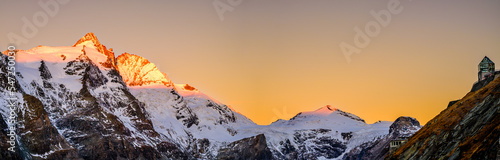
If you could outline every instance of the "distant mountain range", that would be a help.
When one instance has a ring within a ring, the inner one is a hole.
[[[289,120],[279,120],[269,125],[258,125],[228,106],[214,99],[188,84],[178,84],[171,81],[167,75],[146,59],[134,54],[124,53],[116,57],[112,49],[108,49],[102,45],[93,33],[88,33],[72,46],[54,47],[40,46],[27,50],[16,50],[16,73],[14,79],[17,92],[11,95],[9,91],[8,56],[0,53],[0,131],[0,156],[4,159],[186,159],[362,159],[407,158],[437,159],[441,157],[458,158],[463,157],[492,158],[493,152],[498,146],[498,133],[499,79],[493,80],[482,89],[471,93],[444,111],[421,129],[420,123],[412,117],[400,117],[394,122],[383,121],[368,125],[362,118],[331,106],[325,106],[313,111],[299,113]],[[394,151],[390,150],[388,143],[402,137],[410,137],[407,144]],[[9,151],[11,134],[10,127],[15,128],[16,145],[13,152]],[[17,106],[14,113],[17,117],[14,126],[9,120],[11,111],[8,105],[13,103]],[[438,149],[439,151],[421,151],[424,145],[429,150]],[[475,109],[483,106],[489,107],[479,110]],[[18,99],[13,101],[7,97]],[[446,152],[452,148],[454,152]]]

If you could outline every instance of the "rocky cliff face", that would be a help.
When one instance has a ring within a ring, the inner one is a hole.
[[[48,114],[45,110],[41,101],[35,97],[27,94],[23,94],[23,98],[26,105],[23,111],[18,114],[19,119],[18,125],[20,126],[18,132],[25,133],[20,135],[20,143],[23,144],[21,148],[30,153],[26,158],[31,159],[81,159],[78,155],[77,150],[59,134],[57,129],[51,122]]]
[[[474,92],[484,87],[497,78],[500,77],[500,71],[497,71],[490,76],[483,80],[479,81],[475,83],[474,84],[470,92]]]
[[[391,125],[389,131],[390,135],[392,135],[396,137],[409,137],[412,135],[421,128],[419,121],[418,122],[415,118],[409,117],[400,117],[392,124]]]
[[[387,159],[498,159],[499,142],[500,132],[500,78],[494,78],[478,83],[481,87],[475,85],[470,93],[455,103],[444,110],[438,115],[430,121],[410,138],[407,143],[397,150],[392,154],[387,156]]]

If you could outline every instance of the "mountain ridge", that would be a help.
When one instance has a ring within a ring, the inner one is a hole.
[[[230,154],[227,149],[234,145],[240,148],[234,151],[249,154],[245,150],[253,148],[260,156],[275,159],[301,159],[342,158],[352,150],[375,143],[389,134],[390,122],[368,124],[356,115],[342,111],[328,105],[311,112],[302,112],[293,119],[269,125],[258,125],[229,106],[218,101],[200,91],[191,85],[174,83],[152,63],[143,57],[127,53],[121,54],[117,58],[97,40],[96,36],[89,32],[73,46],[50,47],[41,45],[30,50],[17,50],[18,72],[15,78],[19,87],[15,95],[19,100],[19,112],[22,117],[40,117],[36,113],[45,113],[42,117],[45,123],[42,130],[34,130],[32,125],[27,129],[18,128],[16,133],[24,141],[15,149],[32,158],[39,159],[46,157],[91,159],[214,159],[218,156],[241,158],[239,154]],[[42,131],[56,129],[51,135],[55,141],[51,141],[43,147],[39,145],[26,145],[31,141],[36,142]],[[6,77],[7,56],[2,54],[0,58],[0,77]],[[0,81],[0,97],[7,97],[6,82]],[[0,108],[1,125],[9,114],[8,108]],[[5,127],[1,129],[0,138],[6,137]],[[9,104],[6,99],[0,98],[0,104]],[[0,147],[9,146],[4,142],[0,142]],[[13,159],[22,155],[8,155]],[[61,150],[68,150],[68,152],[57,152]],[[66,144],[59,148],[58,144]],[[25,125],[30,123],[18,123]]]

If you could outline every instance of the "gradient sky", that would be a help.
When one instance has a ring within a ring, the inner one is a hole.
[[[393,15],[389,25],[381,28],[379,35],[372,38],[367,47],[359,54],[351,55],[352,60],[349,64],[338,46],[342,41],[353,45],[354,27],[364,28],[365,24],[375,20],[369,12],[387,9],[388,0],[379,1],[367,0],[244,0],[231,11],[225,12],[222,22],[213,5],[214,0],[134,1],[78,1],[74,0],[59,6],[59,11],[44,24],[37,28],[38,32],[25,43],[15,45],[20,49],[29,49],[38,45],[57,46],[70,46],[88,32],[94,32],[103,45],[114,49],[116,55],[126,52],[142,56],[154,63],[176,83],[188,83],[216,99],[230,106],[259,124],[269,124],[278,118],[287,119],[302,111],[312,111],[328,104],[342,110],[356,114],[370,123],[380,120],[394,121],[398,116],[413,116],[423,124],[445,109],[449,101],[461,98],[468,92],[477,78],[477,64],[485,55],[500,64],[500,1],[496,0],[401,0],[402,13]],[[33,22],[33,15],[44,11],[36,1],[20,0],[2,0],[0,6],[2,25],[0,32],[0,50],[5,51],[9,43],[8,33],[22,35],[23,17]],[[218,0],[223,3],[228,4],[227,0]],[[44,2],[56,0],[39,0]]]

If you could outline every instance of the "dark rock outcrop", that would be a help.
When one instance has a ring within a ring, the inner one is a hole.
[[[83,54],[80,54],[76,59],[71,61],[66,64],[66,67],[64,67],[65,73],[69,75],[77,75],[81,76],[85,73],[84,72],[88,67],[90,63],[89,62],[91,61],[87,55]]]
[[[455,101],[450,101],[447,107],[447,108],[453,105],[460,100],[453,100]]]
[[[477,82],[473,84],[473,86],[470,92],[474,92],[484,87],[494,80],[495,79],[499,77],[500,75],[500,71],[497,71],[492,74],[492,75],[487,77],[487,78]]]
[[[419,129],[420,127],[420,123],[414,118],[410,117],[406,117],[402,116],[402,117],[397,118],[395,122],[390,126],[389,133],[395,136],[401,136],[408,137],[415,132],[411,132],[411,131],[415,131]]]
[[[82,78],[82,83],[83,83],[93,89],[94,89],[103,85],[108,82],[108,80],[99,69],[97,66],[90,62],[84,72],[84,74]]]
[[[300,130],[295,132],[294,137],[294,142],[298,144],[297,149],[298,155],[298,159],[313,159],[317,157],[321,157],[322,156],[329,159],[338,157],[345,151],[347,147],[345,143],[340,140],[333,138],[329,136],[325,136],[325,134],[331,134],[332,130],[328,129],[313,129],[309,130]]]
[[[47,80],[52,78],[52,76],[46,65],[44,61],[41,61],[41,64],[39,68],[40,76],[43,80]]]
[[[190,107],[187,106],[186,103],[182,103],[184,102],[184,98],[180,95],[179,94],[175,89],[171,89],[170,92],[171,94],[175,96],[174,101],[176,101],[176,105],[172,106],[172,107],[176,109],[176,119],[181,120],[185,126],[189,128],[194,125],[198,125],[199,124],[199,120],[197,116],[197,115],[194,114]]]
[[[230,122],[235,122],[236,119],[234,114],[232,110],[228,107],[225,105],[220,105],[216,103],[209,100],[208,101],[206,107],[209,107],[215,110],[221,115],[218,119],[217,122],[218,124],[222,124],[224,123],[226,124]]]
[[[272,159],[272,154],[267,145],[265,136],[262,134],[256,136],[242,139],[231,143],[224,148],[219,150],[216,159],[225,160],[267,160]]]
[[[383,159],[384,156],[388,153],[389,149],[388,145],[390,142],[391,138],[389,137],[384,137],[386,138],[376,140],[376,141],[372,142],[364,143],[357,147],[353,149],[342,158],[342,159],[349,160],[378,160]]]

